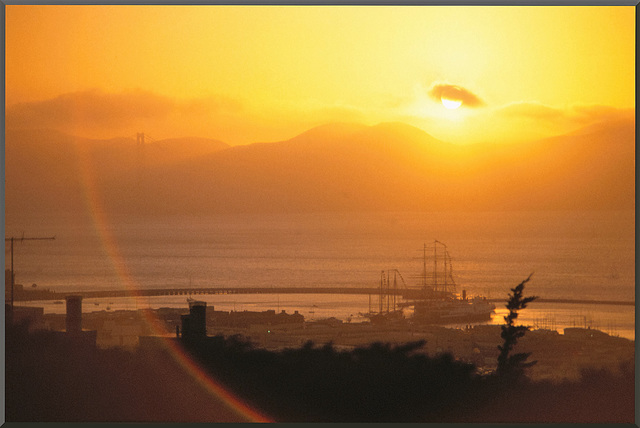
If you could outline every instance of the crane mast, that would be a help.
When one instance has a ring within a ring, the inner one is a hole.
[[[13,320],[14,298],[14,285],[15,281],[14,266],[14,242],[21,242],[29,240],[54,240],[56,236],[50,237],[25,237],[24,236],[17,238],[15,237],[5,238],[5,242],[10,242],[10,254],[11,272],[11,276],[10,280],[11,284],[11,290],[10,307],[12,320]]]

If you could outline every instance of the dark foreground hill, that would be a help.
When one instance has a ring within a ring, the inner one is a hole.
[[[219,383],[260,413],[278,422],[439,422],[634,423],[634,366],[624,366],[616,373],[600,370],[584,371],[581,380],[557,383],[502,379],[493,375],[476,375],[473,365],[455,360],[452,354],[427,355],[418,352],[421,342],[395,346],[378,343],[348,351],[337,351],[330,345],[316,347],[309,343],[299,348],[275,352],[257,349],[237,338],[211,337],[181,344],[180,354],[194,359],[187,365],[178,363],[165,346],[129,351],[71,346],[60,335],[47,332],[28,333],[27,328],[8,324],[6,336],[6,421],[81,422],[239,422],[246,419],[229,409],[221,399],[208,394],[203,386],[208,382],[201,374],[197,379],[190,377],[194,360]]]
[[[326,125],[308,131],[288,141],[229,147],[217,141],[197,139],[165,140],[137,148],[134,140],[89,141],[52,132],[8,130],[6,134],[6,211],[8,216],[29,211],[73,210],[93,205],[108,213],[127,212],[146,214],[169,213],[361,211],[512,210],[548,210],[569,209],[588,210],[633,209],[635,205],[635,122],[631,119],[603,124],[570,134],[527,143],[513,144],[479,144],[462,146],[445,143],[414,127],[397,123],[368,126],[341,124]]]

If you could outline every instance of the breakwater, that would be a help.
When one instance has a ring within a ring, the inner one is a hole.
[[[162,288],[129,290],[125,289],[115,290],[82,291],[66,292],[62,293],[53,291],[41,292],[22,291],[16,294],[15,301],[49,300],[62,300],[69,295],[79,295],[86,299],[93,298],[142,297],[184,295],[188,296],[234,294],[340,294],[363,295],[386,295],[404,297],[416,289],[386,289],[381,292],[380,288],[346,287],[210,287],[206,288]],[[574,304],[618,305],[635,306],[635,301],[601,300],[575,299],[552,299],[538,298],[535,303]],[[492,298],[487,300],[493,302],[503,302],[506,298]]]

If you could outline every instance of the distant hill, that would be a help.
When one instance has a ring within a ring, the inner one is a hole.
[[[5,215],[37,210],[54,211],[72,211],[85,208],[90,199],[107,203],[104,207],[109,208],[107,195],[122,192],[123,201],[135,208],[136,200],[143,196],[142,190],[137,184],[147,170],[156,170],[230,148],[227,144],[216,140],[201,138],[166,139],[147,143],[138,147],[134,138],[117,138],[106,140],[94,140],[70,136],[57,131],[40,129],[28,130],[7,129],[5,133]]]
[[[15,214],[25,210],[66,210],[86,206],[88,199],[108,212],[162,213],[375,211],[616,209],[635,209],[635,123],[631,120],[609,123],[565,135],[528,143],[455,145],[440,141],[421,130],[401,123],[386,123],[374,126],[331,124],[314,128],[287,141],[230,147],[220,141],[192,138],[156,141],[139,149],[131,139],[85,140],[49,131],[6,131],[6,214]]]

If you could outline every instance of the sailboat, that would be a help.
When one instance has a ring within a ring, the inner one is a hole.
[[[480,322],[490,320],[496,306],[487,300],[486,297],[477,296],[472,298],[468,298],[464,289],[461,296],[456,293],[456,285],[453,278],[451,258],[446,245],[435,239],[433,252],[434,262],[432,281],[429,285],[427,278],[427,246],[424,244],[424,263],[422,277],[422,283],[420,287],[406,290],[403,296],[406,301],[398,305],[402,307],[414,307],[414,313],[410,321],[421,324],[450,324]],[[441,264],[443,270],[438,270]]]
[[[402,309],[398,308],[396,300],[396,293],[389,293],[392,289],[396,291],[398,287],[397,280],[398,275],[404,284],[404,279],[397,269],[386,271],[381,271],[381,275],[378,302],[378,310],[372,309],[371,294],[369,297],[369,312],[361,315],[369,319],[372,324],[387,324],[392,323],[396,324],[405,322],[405,318]],[[393,275],[393,286],[391,283],[392,273]]]

